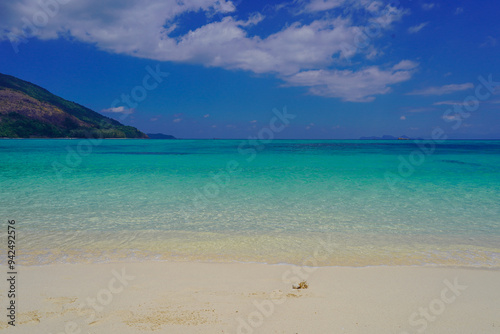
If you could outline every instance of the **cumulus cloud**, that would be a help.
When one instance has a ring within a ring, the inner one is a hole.
[[[436,87],[430,87],[420,90],[416,90],[412,92],[408,93],[408,95],[443,95],[466,90],[471,89],[475,86],[471,83],[466,83],[462,84],[453,84]]]
[[[354,44],[363,34],[364,28],[375,24],[381,33],[403,17],[408,11],[380,1],[356,0],[316,0],[304,1],[306,12],[312,13],[310,20],[298,20],[265,37],[248,34],[248,28],[259,24],[266,18],[258,12],[245,19],[236,18],[237,8],[231,0],[159,0],[63,1],[51,9],[43,9],[39,0],[20,0],[0,3],[0,40],[8,39],[17,44],[27,37],[34,37],[42,40],[66,38],[92,44],[98,48],[109,52],[157,60],[189,63],[234,70],[243,70],[255,73],[273,73],[288,85],[309,87],[310,93],[330,97],[337,97],[347,101],[370,101],[378,94],[384,94],[390,91],[389,85],[410,79],[412,70],[403,68],[382,69],[376,66],[339,70],[334,67],[345,57],[350,57],[357,54],[372,59],[381,52],[374,47],[374,36],[367,40],[367,47],[345,47]],[[214,19],[185,33],[179,33],[184,13],[201,12]],[[366,18],[355,23],[350,15],[321,13],[341,6],[362,11],[370,15],[359,15]],[[346,85],[340,84],[341,80],[346,80]]]
[[[372,95],[385,94],[391,91],[390,85],[408,80],[418,65],[419,64],[405,60],[395,65],[389,69],[381,69],[376,66],[367,67],[358,71],[342,70],[313,70],[301,72],[286,78],[287,85],[294,86],[303,86],[310,87],[309,92],[314,95],[340,98],[345,101],[356,102],[366,102],[373,101],[375,97]]]
[[[121,107],[109,108],[101,110],[101,112],[108,113],[115,113],[128,114],[132,114],[134,111],[134,109],[130,109],[123,107],[125,106],[119,106]]]
[[[408,32],[412,34],[418,32],[426,26],[427,26],[429,22],[425,22],[418,25],[413,26],[408,29]]]
[[[417,68],[419,64],[416,62],[408,60],[405,60],[401,61],[392,67],[393,70],[411,70]]]
[[[365,7],[372,16],[370,20],[370,24],[374,23],[378,25],[384,29],[391,27],[393,23],[400,21],[404,16],[409,14],[410,12],[409,10],[397,7],[390,4],[383,6],[381,2],[375,1],[370,3],[370,5],[363,5],[367,7]]]
[[[84,42],[96,43],[99,48],[120,53],[130,53],[155,46],[165,35],[174,24],[174,19],[181,14],[196,11],[214,12],[225,14],[234,11],[234,6],[231,1],[221,0],[186,0],[181,2],[176,0],[123,0],[101,1],[97,0],[79,1],[54,1],[55,6],[41,6],[42,2],[35,0],[22,0],[10,3],[1,3],[0,8],[0,28],[0,36],[10,38],[17,36],[36,37],[43,39],[54,39],[60,37],[71,37]]]
[[[305,25],[297,22],[276,33],[269,36],[265,39],[257,37],[248,37],[240,25],[247,22],[238,21],[229,16],[220,21],[208,24],[183,36],[178,42],[170,40],[160,42],[161,52],[150,56],[165,60],[175,60],[202,63],[207,66],[213,66],[231,69],[240,69],[260,73],[292,74],[302,69],[328,66],[332,61],[332,55],[341,53],[341,44],[353,40],[357,32],[353,27],[349,27],[346,21],[340,19],[332,21],[322,20],[317,20]]]
[[[319,11],[323,11],[333,9],[339,7],[344,4],[347,0],[313,0],[305,6],[306,11],[314,12]]]

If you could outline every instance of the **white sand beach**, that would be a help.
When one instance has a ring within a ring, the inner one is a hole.
[[[302,333],[396,333],[500,333],[500,271],[483,269],[412,267],[323,267],[317,268],[282,265],[227,263],[165,262],[143,262],[139,263],[67,264],[19,267],[17,280],[16,327],[9,326],[4,315],[0,327],[4,333],[125,333]],[[2,312],[6,313],[8,283],[4,280],[1,297]],[[304,290],[292,289],[292,284],[305,279],[310,287]]]

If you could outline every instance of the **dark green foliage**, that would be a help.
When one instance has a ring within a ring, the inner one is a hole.
[[[75,129],[77,129],[79,126],[75,121],[68,117],[64,119],[63,126],[66,128],[70,130]]]
[[[54,137],[64,137],[64,134],[62,130],[50,124],[41,122],[16,113],[10,113],[7,115],[2,115],[0,125],[0,137],[20,138],[41,137],[53,138]]]

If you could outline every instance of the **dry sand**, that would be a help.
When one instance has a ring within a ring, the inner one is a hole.
[[[17,282],[16,327],[7,326],[7,283],[4,278],[0,296],[3,313],[0,330],[6,333],[124,333],[332,333],[500,333],[500,270],[412,267],[329,267],[313,268],[283,265],[223,263],[162,262],[139,263],[72,264],[20,267]],[[302,279],[308,280],[309,288],[305,290],[294,290],[291,285]],[[3,273],[7,272],[6,266],[2,266]]]

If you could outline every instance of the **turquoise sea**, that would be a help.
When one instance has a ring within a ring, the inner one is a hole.
[[[238,140],[41,140],[0,140],[0,203],[1,239],[6,244],[7,220],[15,219],[17,235],[17,259],[22,264],[45,264],[59,262],[86,262],[148,260],[164,260],[231,261],[352,266],[379,265],[432,265],[500,267],[500,141],[445,141],[441,142],[334,140],[277,140],[266,142]]]

